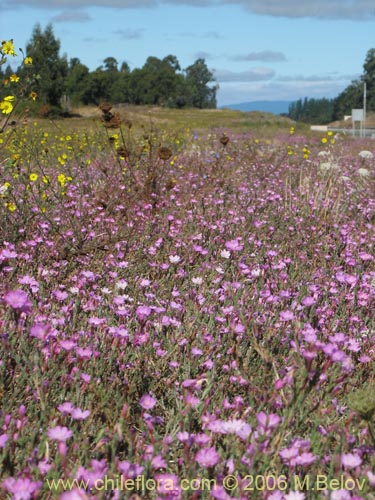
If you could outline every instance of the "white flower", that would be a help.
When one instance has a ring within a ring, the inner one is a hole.
[[[373,157],[373,153],[369,151],[365,150],[364,150],[359,153],[359,155],[360,157],[366,159],[372,159]]]
[[[0,196],[2,196],[6,194],[9,187],[9,186],[7,183],[1,186],[0,187]]]
[[[362,177],[368,177],[370,173],[368,169],[364,168],[361,168],[357,170],[358,174]]]
[[[193,278],[192,279],[192,283],[197,284],[195,285],[200,285],[204,282],[203,281],[202,277],[195,277]]]
[[[260,268],[256,268],[251,271],[251,276],[254,277],[259,277],[261,274],[261,270]]]
[[[225,249],[223,250],[222,250],[220,254],[222,258],[229,259],[231,255],[230,251],[229,251]]]
[[[330,171],[331,170],[336,170],[339,168],[338,165],[328,161],[329,162],[322,162],[319,167],[321,172],[325,173]]]
[[[181,257],[177,255],[173,255],[169,256],[169,261],[173,264],[179,263],[181,261]]]
[[[122,279],[123,280],[119,280],[116,284],[116,288],[120,289],[121,290],[125,290],[127,288],[128,284],[128,282],[126,280]]]

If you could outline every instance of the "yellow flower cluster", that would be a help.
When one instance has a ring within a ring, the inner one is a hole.
[[[0,109],[3,114],[9,114],[12,112],[14,105],[13,107],[14,96],[11,95],[9,96],[4,97],[2,101],[0,101]]]
[[[16,56],[17,54],[16,55],[14,44],[12,39],[8,41],[3,41],[1,42],[1,46],[0,53],[3,55],[7,55]]]
[[[4,64],[7,60],[7,56],[17,56],[14,45],[13,39],[7,41],[5,40],[1,41],[0,48],[0,64]],[[9,95],[0,100],[0,112],[3,114],[8,115],[12,113],[14,109],[15,95]],[[17,74],[13,73],[5,82],[5,86],[9,85],[9,80],[11,84],[12,83],[19,83],[20,78]],[[26,65],[32,64],[32,57],[26,57],[23,62]],[[32,92],[31,98],[35,100],[36,94]]]

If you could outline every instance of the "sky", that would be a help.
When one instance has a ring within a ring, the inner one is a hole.
[[[14,39],[15,47],[25,48],[37,23],[44,29],[48,23],[52,23],[55,36],[61,43],[60,55],[66,54],[68,59],[76,57],[92,71],[100,66],[106,57],[115,57],[119,65],[126,61],[131,69],[142,66],[150,55],[161,59],[170,54],[175,55],[183,69],[194,63],[198,58],[204,58],[219,87],[217,94],[218,106],[258,100],[296,100],[300,98],[332,98],[336,96],[363,73],[363,66],[368,50],[375,47],[375,0],[93,0],[0,0],[0,40]]]

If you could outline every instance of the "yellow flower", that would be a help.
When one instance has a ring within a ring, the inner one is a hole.
[[[321,141],[324,145],[327,141],[327,138],[325,137],[324,136],[321,140]]]
[[[290,135],[293,135],[295,131],[294,127],[290,127]]]
[[[24,60],[24,64],[27,65],[31,65],[33,61],[32,58],[33,57],[27,56]]]
[[[0,102],[0,109],[3,114],[9,114],[12,112],[13,108],[13,104],[9,101],[5,100],[7,99],[5,97],[4,100]]]
[[[328,131],[327,135],[330,136],[334,135],[333,134],[333,132],[332,131]]]
[[[43,180],[42,178],[43,183],[48,184],[50,181],[49,176],[43,176]]]
[[[57,178],[58,182],[60,183],[61,187],[64,187],[67,179],[66,180],[66,176],[63,174],[59,174]]]
[[[31,173],[29,177],[30,181],[35,182],[38,178],[38,174],[34,173]]]
[[[10,212],[14,212],[16,209],[17,208],[15,204],[13,203],[7,203],[6,205],[8,209]]]
[[[36,99],[38,94],[37,93],[33,91],[33,92],[30,93],[30,96],[34,102]]]
[[[13,39],[12,39],[8,41],[2,41],[2,46],[1,50],[3,53],[3,54],[15,56],[17,55],[14,48]]]
[[[20,79],[20,77],[15,74],[12,74],[10,77],[10,81],[13,82],[17,83]]]
[[[331,144],[335,144],[335,139],[332,139],[330,140]]]

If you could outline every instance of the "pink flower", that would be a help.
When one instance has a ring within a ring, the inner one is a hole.
[[[287,500],[303,500],[305,499],[305,495],[303,492],[299,491],[292,491],[290,492],[284,496],[284,499]]]
[[[315,297],[307,296],[302,300],[302,305],[306,306],[307,307],[311,306],[316,303],[316,300],[313,298]]]
[[[7,434],[4,434],[0,435],[0,448],[4,448],[6,443],[8,440],[8,436]]]
[[[282,311],[280,314],[280,320],[284,322],[290,321],[294,319],[295,317],[292,311],[286,310],[288,311]]]
[[[10,291],[4,296],[4,300],[9,306],[20,312],[30,313],[32,305],[28,297],[27,293],[20,289],[15,289],[17,290]]]
[[[89,500],[89,497],[84,490],[76,489],[75,489],[62,493],[58,500]]]
[[[241,245],[238,238],[236,239],[225,242],[225,248],[230,251],[242,251],[244,247],[244,246],[242,243]]]
[[[37,338],[40,340],[45,340],[48,336],[48,334],[50,330],[50,326],[45,324],[38,323],[31,326],[30,331],[30,336],[33,337]]]
[[[350,453],[346,454],[341,455],[341,463],[344,468],[354,468],[360,465],[362,462],[361,458],[357,455]]]
[[[65,441],[73,436],[73,432],[66,427],[61,426],[57,426],[53,428],[49,428],[47,432],[47,435],[50,439],[61,442],[65,442]]]
[[[203,448],[196,453],[195,459],[201,467],[206,467],[204,468],[216,466],[215,465],[219,462],[219,455],[216,450],[215,448],[211,447],[207,448]]]
[[[157,498],[165,500],[181,500],[181,489],[179,485],[179,480],[177,476],[173,474],[165,474],[156,474],[154,478],[158,486],[157,493],[162,496]]]
[[[138,306],[136,310],[136,315],[138,319],[138,320],[143,321],[151,314],[152,310],[149,306]]]
[[[38,493],[42,486],[42,481],[35,482],[28,478],[20,478],[16,479],[12,477],[9,477],[4,480],[2,484],[3,488],[9,493],[13,495],[11,500],[31,500],[35,498],[35,494]]]
[[[149,394],[146,394],[142,396],[139,402],[140,406],[145,410],[149,410],[151,409],[156,405],[157,401]]]
[[[83,410],[79,408],[74,408],[71,412],[71,417],[76,420],[84,420],[90,415],[90,411],[88,410]]]
[[[151,464],[153,470],[165,468],[167,468],[167,464],[164,458],[160,455],[157,455],[152,459]]]
[[[67,415],[65,414],[70,414],[73,410],[74,408],[71,402],[64,402],[64,403],[58,406],[57,408],[61,413]]]

